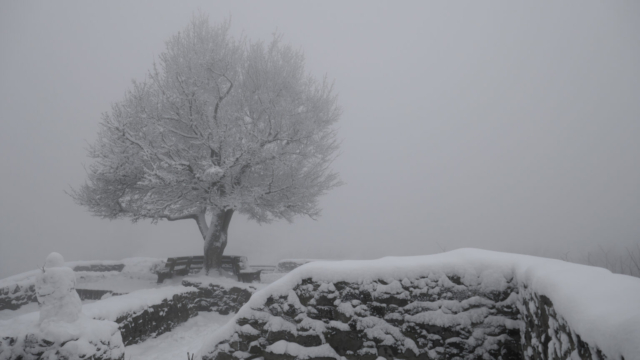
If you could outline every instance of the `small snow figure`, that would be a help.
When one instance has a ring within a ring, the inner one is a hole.
[[[37,276],[35,287],[37,298],[40,305],[40,315],[39,324],[52,321],[63,321],[68,323],[75,322],[79,317],[82,310],[82,303],[75,289],[76,282],[74,273],[72,269],[64,266],[64,259],[59,253],[53,252],[47,256],[42,272]]]

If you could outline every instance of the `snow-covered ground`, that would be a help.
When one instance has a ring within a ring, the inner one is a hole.
[[[113,321],[121,314],[125,312],[140,312],[151,304],[159,303],[162,299],[171,297],[172,295],[195,290],[194,288],[180,286],[183,277],[172,278],[161,285],[139,279],[130,279],[112,274],[108,274],[94,282],[86,282],[91,288],[102,289],[106,286],[115,291],[128,291],[129,295],[115,296],[101,300],[89,300],[83,301],[83,313],[89,318],[105,319]],[[126,360],[184,359],[188,351],[193,354],[197,352],[205,341],[220,327],[232,318],[234,314],[223,315],[213,312],[201,312],[196,316],[169,332],[139,344],[133,345],[126,348]],[[29,324],[37,321],[39,314],[39,305],[34,302],[23,306],[17,310],[0,310],[0,330],[14,328],[16,324]],[[210,282],[234,286],[247,287],[252,285],[235,282],[226,278],[211,278]],[[203,281],[204,277],[190,277],[191,280],[195,279]],[[260,283],[253,286],[260,287]]]
[[[637,301],[640,296],[640,283],[637,278],[612,274],[607,270],[528,256],[490,252],[473,249],[463,249],[433,256],[389,258],[372,261],[315,262],[303,266],[281,279],[286,273],[266,273],[262,275],[262,284],[252,284],[259,290],[238,315],[246,315],[263,304],[269,296],[285,295],[305,277],[327,282],[350,281],[365,283],[384,278],[391,284],[416,281],[436,270],[449,274],[457,274],[461,282],[467,285],[487,286],[500,290],[505,281],[514,278],[536,293],[549,297],[558,311],[585,340],[598,346],[608,354],[628,354],[639,347],[632,339],[640,335],[640,308]],[[166,292],[194,291],[181,285],[182,277],[169,279],[160,285],[155,283],[156,278],[151,271],[159,259],[126,259],[123,272],[76,272],[79,288],[108,290],[131,293],[119,299],[115,297],[98,301],[83,301],[83,312],[94,318],[115,319],[122,309],[122,301],[128,298],[126,306],[137,309],[146,306],[152,296],[166,296]],[[181,359],[187,354],[210,349],[218,342],[231,335],[235,328],[235,324],[228,324],[234,316],[202,312],[170,332],[126,348],[126,360]],[[15,311],[6,310],[0,311],[0,326],[7,320],[18,317],[35,318],[39,305],[30,303]],[[1,285],[19,284],[24,285],[32,283],[39,270],[0,280]],[[225,278],[206,278],[213,282],[243,286],[251,286]],[[189,278],[203,280],[201,275]]]
[[[201,347],[204,341],[208,340],[213,334],[219,328],[230,320],[236,314],[223,315],[213,312],[200,312],[199,315],[180,325],[170,332],[161,335],[156,338],[150,339],[142,343],[129,346],[126,347],[126,360],[168,360],[185,359],[188,351],[191,354],[196,353]]]
[[[181,285],[184,279],[201,282],[208,281],[225,286],[251,287],[259,289],[287,274],[268,272],[262,275],[262,284],[250,284],[238,283],[235,278],[219,277],[207,277],[203,274],[197,274],[186,277],[177,276],[171,279],[167,279],[161,284],[156,284],[157,278],[153,270],[163,264],[162,259],[140,258],[133,258],[120,261],[85,261],[67,262],[64,266],[72,268],[79,265],[108,265],[120,263],[126,265],[121,272],[115,271],[98,272],[92,271],[75,271],[76,287],[80,289],[110,290],[116,293],[127,293],[127,296],[114,296],[100,300],[82,300],[84,314],[92,318],[114,320],[123,312],[139,311],[176,293],[195,290]],[[183,359],[188,352],[193,354],[199,350],[202,345],[216,330],[227,322],[234,315],[221,315],[217,313],[200,312],[197,316],[180,325],[172,331],[138,344],[126,347],[126,359],[150,360],[155,359]],[[33,322],[39,315],[39,304],[32,301],[16,310],[0,310],[0,328],[10,328],[18,318]],[[18,285],[23,292],[33,283],[42,270],[38,269],[0,280],[0,285],[13,289]]]

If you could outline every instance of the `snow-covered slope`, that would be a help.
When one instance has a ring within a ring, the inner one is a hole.
[[[511,344],[504,336],[520,337],[520,351],[525,358],[566,358],[587,356],[587,351],[593,358],[626,359],[640,360],[640,279],[611,273],[607,270],[550,259],[472,249],[461,249],[437,255],[381,259],[370,261],[315,262],[304,265],[254,295],[230,322],[219,330],[201,349],[197,356],[214,359],[219,354],[236,354],[241,357],[253,352],[276,358],[299,357],[307,353],[322,351],[328,358],[339,358],[352,350],[324,346],[327,336],[342,330],[342,337],[355,336],[355,341],[382,356],[381,351],[394,351],[399,358],[412,358],[397,352],[403,349],[434,355],[458,345],[460,354],[470,351],[491,351],[492,342],[501,335],[505,345]],[[422,337],[436,336],[417,346],[418,341],[405,335],[412,325]],[[495,322],[498,334],[480,334],[473,329]],[[454,336],[445,339],[429,329],[454,332]],[[242,339],[253,342],[246,347],[238,343]],[[512,313],[507,306],[509,300],[513,305]],[[509,333],[513,327],[520,334]],[[393,345],[386,349],[385,342]]]
[[[161,335],[157,337],[138,344],[131,345],[126,347],[126,360],[169,360],[184,359],[187,353],[193,354],[197,352],[207,338],[211,336],[234,315],[221,315],[215,312],[201,312],[199,315],[180,325],[170,332]]]

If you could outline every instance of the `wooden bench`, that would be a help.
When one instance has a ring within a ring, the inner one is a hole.
[[[200,271],[203,267],[204,260],[204,256],[187,256],[183,257],[168,258],[165,265],[165,268],[157,272],[157,283],[162,283],[166,278],[171,278],[175,275],[183,276]],[[221,268],[226,271],[238,277],[238,281],[247,282],[260,281],[260,274],[262,270],[252,270],[248,269],[246,257],[240,256],[222,256],[222,261]]]

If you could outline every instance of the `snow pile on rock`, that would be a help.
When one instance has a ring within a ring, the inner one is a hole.
[[[59,253],[51,253],[47,258],[41,273],[36,276],[35,290],[40,306],[40,312],[26,315],[4,322],[0,322],[0,359],[78,359],[85,358],[110,360],[111,359],[124,359],[124,348],[117,323],[91,319],[82,313],[82,304],[75,290],[75,273],[69,268],[64,266],[64,260]]]
[[[438,255],[383,259],[371,261],[315,262],[302,266],[253,296],[231,321],[217,332],[197,355],[203,359],[229,359],[261,356],[266,359],[376,359],[380,357],[388,359],[484,358],[543,359],[547,358],[640,359],[640,280],[625,275],[615,275],[606,270],[549,259],[471,249],[462,249]]]

